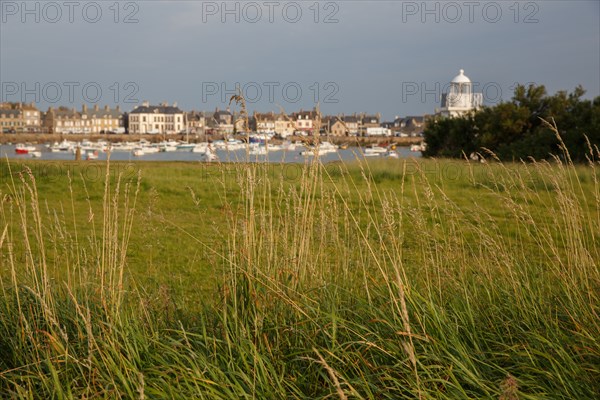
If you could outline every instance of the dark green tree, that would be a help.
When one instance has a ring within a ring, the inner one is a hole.
[[[526,86],[518,85],[510,102],[504,102],[492,107],[485,107],[474,114],[458,118],[441,118],[428,125],[424,133],[428,147],[425,156],[448,157],[461,157],[465,154],[490,150],[503,160],[538,159],[547,159],[554,155],[560,155],[559,138],[542,120],[554,121],[558,127],[561,138],[567,147],[573,160],[584,161],[589,153],[589,142],[592,146],[600,144],[600,96],[591,101],[582,99],[585,91],[580,85],[571,93],[560,91],[551,96],[547,95],[545,87],[533,85]]]
[[[428,126],[425,133],[427,147],[423,154],[425,156],[431,156],[457,158],[462,157],[464,152],[468,155],[472,152],[478,150],[477,131],[472,115],[463,117],[452,119],[448,118],[444,118],[431,122]]]

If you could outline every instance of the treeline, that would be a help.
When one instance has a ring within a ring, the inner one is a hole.
[[[561,136],[573,160],[584,161],[589,151],[587,140],[593,145],[600,146],[600,96],[590,100],[581,99],[586,92],[580,85],[571,93],[560,91],[549,97],[544,86],[531,85],[527,87],[520,85],[515,88],[514,95],[510,102],[504,102],[492,107],[485,107],[473,114],[459,118],[442,118],[429,123],[424,132],[427,148],[422,155],[427,156],[460,158],[476,153],[486,154],[485,149],[489,150],[505,161],[533,158],[538,159],[545,159],[561,153],[557,136],[542,120],[555,121]]]

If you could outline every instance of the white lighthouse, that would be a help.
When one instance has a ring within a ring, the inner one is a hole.
[[[473,86],[471,80],[464,74],[464,70],[460,69],[459,74],[450,81],[449,92],[442,94],[441,108],[436,110],[436,114],[447,117],[458,117],[468,113],[482,106],[483,98],[482,93],[473,93]]]

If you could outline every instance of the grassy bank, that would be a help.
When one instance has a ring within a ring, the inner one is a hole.
[[[600,294],[600,191],[597,162],[574,166],[564,156],[553,163],[510,164],[425,160],[399,160],[283,166],[269,164],[211,165],[183,163],[136,164],[43,163],[1,164],[0,265],[0,392],[9,397],[38,398],[449,398],[592,398],[600,396],[599,298]]]

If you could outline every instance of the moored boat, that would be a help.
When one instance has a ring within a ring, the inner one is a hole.
[[[35,146],[22,144],[21,143],[16,145],[15,150],[16,154],[28,154],[31,152],[37,151]]]
[[[49,147],[51,152],[73,152],[73,151],[75,147],[75,143],[65,140],[64,140],[60,143],[56,142],[52,145]]]
[[[264,145],[260,145],[258,146],[252,146],[249,151],[249,155],[267,155],[267,147]]]
[[[178,143],[174,141],[170,140],[168,141],[164,141],[157,144],[158,148],[159,148],[160,152],[172,152],[177,150]]]
[[[426,144],[423,142],[419,144],[414,144],[410,146],[410,151],[415,152],[421,152],[425,150],[426,148]]]
[[[132,150],[133,157],[134,156],[144,156],[142,155],[146,154],[143,148],[141,147],[137,147]]]
[[[331,153],[334,153],[338,151],[338,147],[334,145],[329,142],[323,142],[318,145],[318,146],[310,148],[306,150],[301,152],[300,154],[304,156],[314,156],[315,154],[319,156]]]
[[[179,143],[176,147],[177,150],[180,151],[192,151],[196,145],[197,144],[191,143]]]
[[[380,155],[388,153],[388,149],[384,147],[376,145],[373,145],[373,146],[365,148],[363,152],[364,155],[367,156]]]
[[[194,145],[191,150],[194,153],[206,153],[208,150],[209,145],[205,142],[201,143],[199,143]]]

